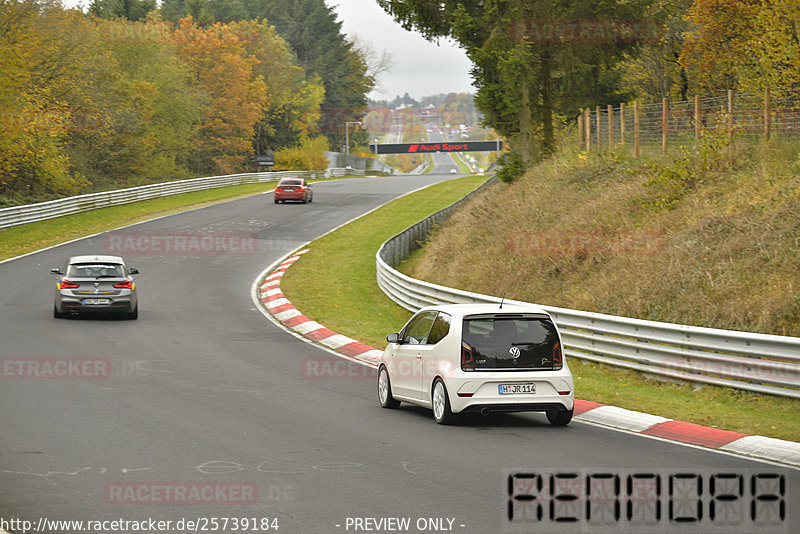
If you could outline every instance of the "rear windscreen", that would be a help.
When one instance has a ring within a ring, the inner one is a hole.
[[[71,264],[65,276],[73,278],[91,278],[114,277],[124,277],[124,271],[123,266],[119,264],[105,264],[96,263],[92,264]]]
[[[526,317],[504,318],[467,318],[463,320],[462,340],[472,352],[475,370],[488,369],[548,369],[561,368],[561,355],[558,336],[554,323],[548,318]]]

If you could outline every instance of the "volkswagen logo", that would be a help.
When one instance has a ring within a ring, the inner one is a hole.
[[[517,347],[511,347],[513,348],[509,349],[509,353],[512,357],[512,358],[516,359],[520,357],[520,349]]]

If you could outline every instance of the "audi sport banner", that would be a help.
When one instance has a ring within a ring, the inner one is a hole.
[[[376,154],[397,154],[420,153],[455,152],[482,151],[497,151],[503,148],[501,141],[472,141],[470,142],[439,142],[408,144],[381,144],[373,145],[376,149]]]

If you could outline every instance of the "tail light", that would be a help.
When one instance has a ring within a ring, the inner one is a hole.
[[[58,284],[58,289],[71,289],[80,287],[80,284],[68,281],[69,280],[63,279],[65,280],[61,280]]]
[[[124,281],[126,282],[122,282],[113,284],[113,287],[117,288],[126,289],[134,289],[134,283],[131,281]]]
[[[553,370],[558,370],[562,369],[563,365],[562,354],[560,343],[557,342],[553,349],[553,359],[552,357],[553,363]]]
[[[462,343],[461,358],[461,369],[464,371],[474,371],[474,358],[472,349],[467,343]]]

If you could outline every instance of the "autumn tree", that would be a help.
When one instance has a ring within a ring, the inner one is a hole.
[[[104,126],[97,113],[103,90],[113,86],[113,65],[95,26],[79,11],[62,9],[57,3],[27,0],[0,2],[0,46],[4,52],[0,56],[0,116],[4,117],[0,130],[0,194],[50,196],[76,193],[89,184],[78,168],[72,164],[68,152],[68,143],[71,136],[86,128]]]
[[[740,72],[753,70],[756,57],[747,50],[756,28],[755,19],[761,0],[695,0],[689,11],[688,17],[695,27],[686,37],[682,53],[682,62],[691,72],[699,87],[708,92],[719,92],[723,90],[736,88]]]
[[[319,122],[322,114],[321,109],[324,98],[324,88],[318,77],[308,75],[302,68],[295,64],[295,58],[289,44],[265,21],[245,21],[234,24],[246,49],[257,61],[253,73],[262,77],[266,86],[266,98],[263,109],[263,113],[256,126],[256,132],[253,144],[256,152],[261,155],[268,150],[291,146],[303,143],[319,134]]]
[[[196,78],[197,87],[204,92],[205,104],[193,143],[193,161],[197,169],[215,169],[221,172],[231,172],[239,169],[252,157],[252,142],[257,121],[261,118],[267,98],[267,89],[263,76],[254,74],[258,61],[254,55],[248,52],[236,25],[216,23],[203,28],[196,25],[190,16],[180,20],[180,25],[174,34],[179,52]]]
[[[138,183],[178,176],[185,173],[189,153],[192,149],[195,124],[200,120],[200,107],[204,102],[197,88],[193,86],[192,74],[179,53],[177,43],[173,38],[171,25],[151,16],[147,21],[135,22],[121,20],[99,21],[99,27],[117,65],[116,90],[107,94],[104,113],[113,123],[113,130],[106,132],[87,130],[75,139],[73,153],[81,153],[79,159],[91,165],[95,175],[108,175],[119,185],[122,180]]]
[[[375,81],[369,72],[370,66],[366,60],[346,37],[333,9],[321,0],[163,0],[161,10],[165,18],[174,19],[188,13],[218,21],[241,20],[266,20],[289,44],[297,60],[297,64],[305,70],[309,81],[316,80],[324,87],[324,98],[319,126],[320,131],[328,137],[331,146],[337,147],[342,145],[345,137],[344,123],[348,121],[358,121],[366,114],[367,102],[366,95],[373,89]],[[366,132],[358,131],[350,134],[363,144],[367,142]]]
[[[682,62],[691,72],[699,87],[709,92],[716,92],[727,89],[739,89],[759,91],[768,86],[777,89],[797,89],[800,85],[800,4],[793,0],[695,0],[687,16],[695,28],[687,35],[682,52]]]

